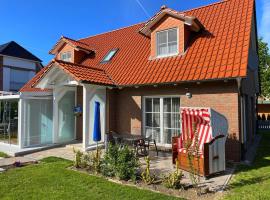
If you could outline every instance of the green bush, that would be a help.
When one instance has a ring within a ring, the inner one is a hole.
[[[179,163],[177,159],[176,160],[176,170],[163,178],[163,185],[168,188],[179,189],[180,189],[182,185],[181,182],[183,175],[181,170],[179,170]]]
[[[118,155],[119,147],[118,145],[114,145],[111,143],[109,143],[108,148],[104,156],[104,158],[101,165],[101,172],[104,176],[113,177],[117,174],[115,174],[116,172],[117,161]]]
[[[131,179],[134,180],[136,179],[136,175],[137,169],[139,166],[138,158],[136,156],[134,151],[128,148],[128,146],[120,147],[119,145],[115,145],[109,144],[108,150],[106,151],[101,167],[101,173],[105,176],[113,177],[117,177],[121,180],[127,180]]]
[[[127,180],[131,179],[135,181],[136,179],[136,175],[137,169],[139,166],[138,157],[137,159],[136,155],[134,151],[129,149],[128,146],[124,146],[123,148],[119,148],[117,161],[116,170],[116,175],[119,179],[123,180]]]

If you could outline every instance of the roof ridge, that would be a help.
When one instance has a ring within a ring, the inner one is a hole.
[[[222,1],[212,3],[207,5],[200,6],[195,8],[190,9],[181,11],[179,12],[184,12],[182,13],[193,11],[199,9],[201,9],[207,7],[213,6],[218,4],[225,3],[231,0],[220,0]]]
[[[81,41],[70,38],[62,35],[62,38],[74,41],[75,42],[81,43],[90,47],[88,44]]]
[[[134,24],[123,27],[122,27],[108,31],[104,32],[89,36],[81,38],[80,38],[77,40],[75,40],[81,42],[81,40],[87,39],[101,35],[106,34],[117,31],[128,28],[138,25],[145,23],[147,22],[142,21],[144,22],[141,22]]]

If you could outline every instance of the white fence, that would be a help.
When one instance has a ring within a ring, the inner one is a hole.
[[[257,129],[262,130],[270,130],[270,120],[257,120]]]

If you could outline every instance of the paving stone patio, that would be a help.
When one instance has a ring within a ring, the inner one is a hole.
[[[74,160],[74,155],[72,146],[68,145],[68,146],[59,147],[51,149],[41,151],[29,154],[22,157],[17,157],[2,159],[0,161],[0,167],[5,165],[12,164],[16,161],[25,162],[31,162],[40,160],[47,157],[52,156],[58,157],[70,160]],[[155,173],[156,175],[161,176],[174,170],[174,166],[172,165],[172,161],[171,154],[166,152],[159,152],[159,154],[157,157],[155,151],[150,151],[150,161],[151,171]],[[201,182],[202,186],[208,187],[212,191],[222,191],[226,186],[232,175],[234,171],[233,167],[228,169],[224,172],[219,174],[209,179],[201,178]],[[189,176],[188,172],[184,172],[183,183],[190,184]],[[145,162],[142,156],[140,160],[142,167],[145,167]]]

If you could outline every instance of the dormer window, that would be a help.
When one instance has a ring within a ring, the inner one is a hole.
[[[71,52],[70,51],[68,52],[64,52],[60,54],[60,59],[63,61],[71,62]]]
[[[157,57],[165,57],[175,55],[179,54],[178,53],[178,29],[176,28],[171,28],[173,29],[169,29],[156,32],[156,47]]]

